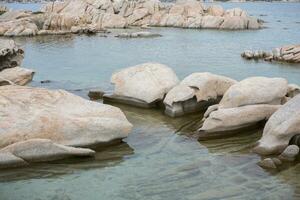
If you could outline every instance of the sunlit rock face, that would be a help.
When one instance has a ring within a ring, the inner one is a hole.
[[[194,73],[190,75],[185,78],[176,86],[168,92],[164,100],[164,103],[166,108],[165,113],[170,116],[174,117],[183,115],[189,113],[205,110],[209,105],[218,103],[218,102],[222,97],[229,87],[236,83],[236,81],[227,77],[213,74],[205,72],[207,73]]]
[[[121,103],[129,104],[134,106],[145,107],[151,107],[155,106],[155,103],[162,101],[164,98],[165,94],[178,84],[179,81],[176,75],[172,69],[165,65],[157,63],[147,63],[127,68],[126,68],[112,75],[111,80],[115,87],[113,95],[104,95],[104,99],[108,101],[117,101]]]
[[[199,130],[199,138],[206,139],[206,138],[222,136],[240,131],[248,127],[252,127],[257,125],[261,122],[263,122],[270,118],[272,114],[286,102],[289,87],[287,80],[280,78],[252,77],[241,81],[231,86],[225,93],[218,106],[213,106],[206,111],[203,125]]]
[[[34,71],[29,69],[21,68],[20,66],[24,57],[24,51],[19,47],[16,44],[13,40],[4,39],[0,39],[0,86],[12,84],[19,85],[25,85],[31,81],[33,77],[34,73]]]
[[[300,63],[300,45],[290,45],[282,47],[273,49],[272,51],[264,51],[260,50],[256,51],[252,51],[248,50],[243,52],[241,55],[243,58],[248,59],[252,59],[257,60],[262,59],[266,61],[275,61],[293,63]]]
[[[86,146],[95,146],[121,139],[127,137],[132,127],[121,110],[115,107],[99,103],[86,100],[80,97],[67,92],[63,90],[51,90],[21,86],[1,86],[0,91],[1,95],[0,100],[0,112],[2,119],[0,122],[0,149],[14,143],[31,139],[49,139],[56,143],[64,145],[85,147]]]
[[[264,155],[280,153],[287,147],[290,141],[295,135],[300,134],[300,95],[297,95],[285,104],[273,114],[267,122],[264,129],[262,137],[259,141],[258,146],[254,150],[258,153]]]
[[[248,29],[258,29],[262,27],[261,23],[258,19],[248,16],[246,12],[238,8],[232,9],[226,11],[219,6],[212,5],[206,8],[201,2],[192,0],[186,1],[178,1],[175,3],[163,3],[158,0],[139,0],[135,1],[121,0],[114,1],[110,0],[70,0],[62,2],[58,1],[49,3],[39,12],[17,11],[9,11],[0,16],[0,35],[9,36],[32,36],[45,33],[46,30],[48,34],[55,34],[60,31],[71,32],[72,27],[81,27],[84,29],[88,28],[93,30],[100,31],[106,28],[125,28],[129,26],[146,26],[144,25],[167,27],[196,28],[229,29],[229,30]]]

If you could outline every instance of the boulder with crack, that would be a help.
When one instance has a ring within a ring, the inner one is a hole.
[[[222,97],[229,87],[236,83],[236,81],[227,77],[213,74],[211,73],[193,73],[185,78],[176,86],[168,92],[164,100],[165,108],[166,106],[165,113],[170,116],[173,117],[181,116],[185,114],[201,111],[205,110],[210,105],[218,103]]]

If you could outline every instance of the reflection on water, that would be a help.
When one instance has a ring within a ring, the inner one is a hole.
[[[174,119],[164,115],[160,109],[149,110],[114,104],[122,109],[134,127],[132,133],[124,141],[125,143],[99,151],[94,159],[70,160],[37,165],[27,168],[0,171],[0,200],[14,200],[85,199],[89,200],[110,199],[114,200],[135,199],[142,200],[223,199],[300,199],[300,165],[296,163],[276,171],[265,171],[255,164],[262,158],[251,152],[252,147],[260,137],[262,130],[249,131],[229,138],[198,142],[190,134],[197,128],[202,117],[202,113]],[[180,78],[193,72],[206,71],[226,75],[239,80],[249,76],[259,75],[285,77],[291,82],[300,84],[300,65],[247,61],[242,59],[239,54],[246,49],[268,49],[287,44],[299,43],[300,26],[296,22],[300,17],[300,4],[262,3],[228,4],[224,4],[227,8],[239,6],[266,20],[269,28],[257,31],[237,31],[192,30],[155,28],[151,30],[164,35],[160,38],[129,40],[111,37],[63,36],[53,36],[29,38],[18,38],[17,42],[23,45],[26,53],[24,66],[33,68],[37,72],[32,85],[49,88],[62,88],[86,98],[89,88],[100,88],[105,91],[111,91],[110,77],[113,72],[121,68],[145,62],[153,61],[167,64],[174,69]],[[41,84],[40,80],[51,80],[51,83]]]

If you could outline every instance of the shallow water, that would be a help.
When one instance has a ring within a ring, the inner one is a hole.
[[[230,138],[199,142],[189,136],[197,125],[183,129],[175,133],[184,124],[201,119],[201,114],[175,119],[164,116],[160,110],[147,110],[115,105],[120,107],[134,126],[133,131],[124,143],[98,152],[95,159],[71,160],[37,165],[23,169],[5,170],[0,172],[0,200],[37,199],[85,199],[89,200],[108,199],[118,200],[125,199],[173,199],[296,199],[300,199],[299,164],[287,166],[278,171],[265,171],[255,164],[261,159],[251,152],[251,148],[260,137],[261,131],[252,131]],[[251,76],[285,77],[292,83],[300,84],[300,65],[247,61],[240,58],[240,53],[247,49],[262,49],[266,50],[283,45],[300,43],[300,4],[289,3],[255,3],[235,4],[224,3],[225,8],[240,7],[246,9],[249,13],[264,19],[268,28],[256,31],[224,31],[157,28],[150,30],[164,35],[160,38],[144,39],[121,39],[112,37],[88,36],[56,36],[29,38],[18,38],[17,42],[23,45],[26,53],[23,66],[35,69],[37,72],[32,85],[52,88],[63,88],[86,98],[88,88],[98,87],[106,91],[112,90],[109,80],[112,73],[121,68],[149,61],[164,63],[172,67],[181,79],[192,72],[207,71],[232,77],[239,80]],[[40,84],[39,80],[53,80],[48,84]]]

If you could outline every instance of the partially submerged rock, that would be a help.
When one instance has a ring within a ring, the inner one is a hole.
[[[285,104],[273,114],[267,122],[264,129],[262,137],[259,141],[257,146],[254,150],[255,152],[263,155],[274,154],[278,154],[282,152],[288,145],[292,137],[300,133],[300,95],[297,95]]]
[[[176,75],[172,69],[165,65],[157,63],[147,63],[127,68],[126,68],[112,75],[111,81],[115,86],[114,90],[113,95],[104,95],[104,100],[109,101],[113,101],[132,105],[140,107],[149,107],[156,106],[156,103],[162,101],[166,93],[172,89],[179,82]]]
[[[220,103],[216,106],[210,107],[204,115],[204,121],[203,125],[198,132],[199,139],[203,140],[212,138],[221,137],[228,135],[237,133],[246,128],[252,127],[256,127],[267,120],[285,101],[288,90],[288,85],[287,80],[280,78],[252,77],[243,80],[231,86],[225,93]]]
[[[236,81],[227,77],[213,74],[209,73],[194,73],[183,79],[180,83],[168,92],[164,100],[164,103],[166,108],[165,113],[170,116],[174,117],[183,115],[189,113],[205,110],[208,106],[219,102],[223,95],[229,87],[236,83]]]
[[[199,140],[203,140],[224,137],[239,133],[243,130],[258,127],[260,126],[262,122],[266,121],[277,109],[279,109],[280,105],[275,105],[259,104],[257,105],[250,105],[232,108],[219,109],[210,113],[209,117],[205,120],[202,127],[198,131],[198,136]]]
[[[93,89],[88,92],[88,96],[91,100],[95,100],[102,99],[102,98],[105,93],[102,91],[97,89]]]
[[[0,149],[18,142],[22,142],[29,139],[48,139],[55,143],[63,145],[78,147],[92,147],[110,143],[117,140],[127,137],[132,127],[120,109],[112,106],[86,100],[80,97],[62,90],[50,90],[39,88],[34,88],[22,86],[2,86],[0,89],[0,113],[1,117],[0,126]]]
[[[125,33],[123,33],[116,35],[116,37],[123,38],[146,38],[161,37],[162,35],[156,33],[148,32],[142,31],[144,32]]]
[[[299,153],[299,147],[296,145],[290,145],[288,146],[287,146],[283,152],[279,155],[279,159],[283,161],[294,161],[298,155]]]
[[[0,150],[0,154],[5,155],[6,160],[0,161],[0,168],[6,166],[4,167],[9,167],[17,165],[23,165],[24,161],[28,163],[37,162],[41,162],[58,160],[76,156],[77,157],[81,157],[92,156],[96,153],[93,150],[81,148],[76,148],[62,145],[54,143],[50,140],[46,139],[30,139],[12,144]],[[11,159],[9,160],[7,159],[10,154]],[[18,158],[11,157],[11,155],[12,155]]]
[[[282,47],[273,49],[271,52],[265,51],[252,51],[248,50],[242,53],[241,56],[244,58],[249,59],[253,59],[257,60],[259,59],[263,59],[266,61],[276,61],[292,63],[300,63],[300,45],[288,45],[290,46],[286,46]]]
[[[258,165],[262,167],[262,168],[271,169],[276,169],[277,167],[274,161],[272,161],[274,160],[270,158],[266,158],[264,159],[259,162],[258,161]]]
[[[9,152],[1,152],[0,150],[0,169],[6,168],[19,167],[27,166],[29,164],[26,161],[21,158],[18,157]]]

